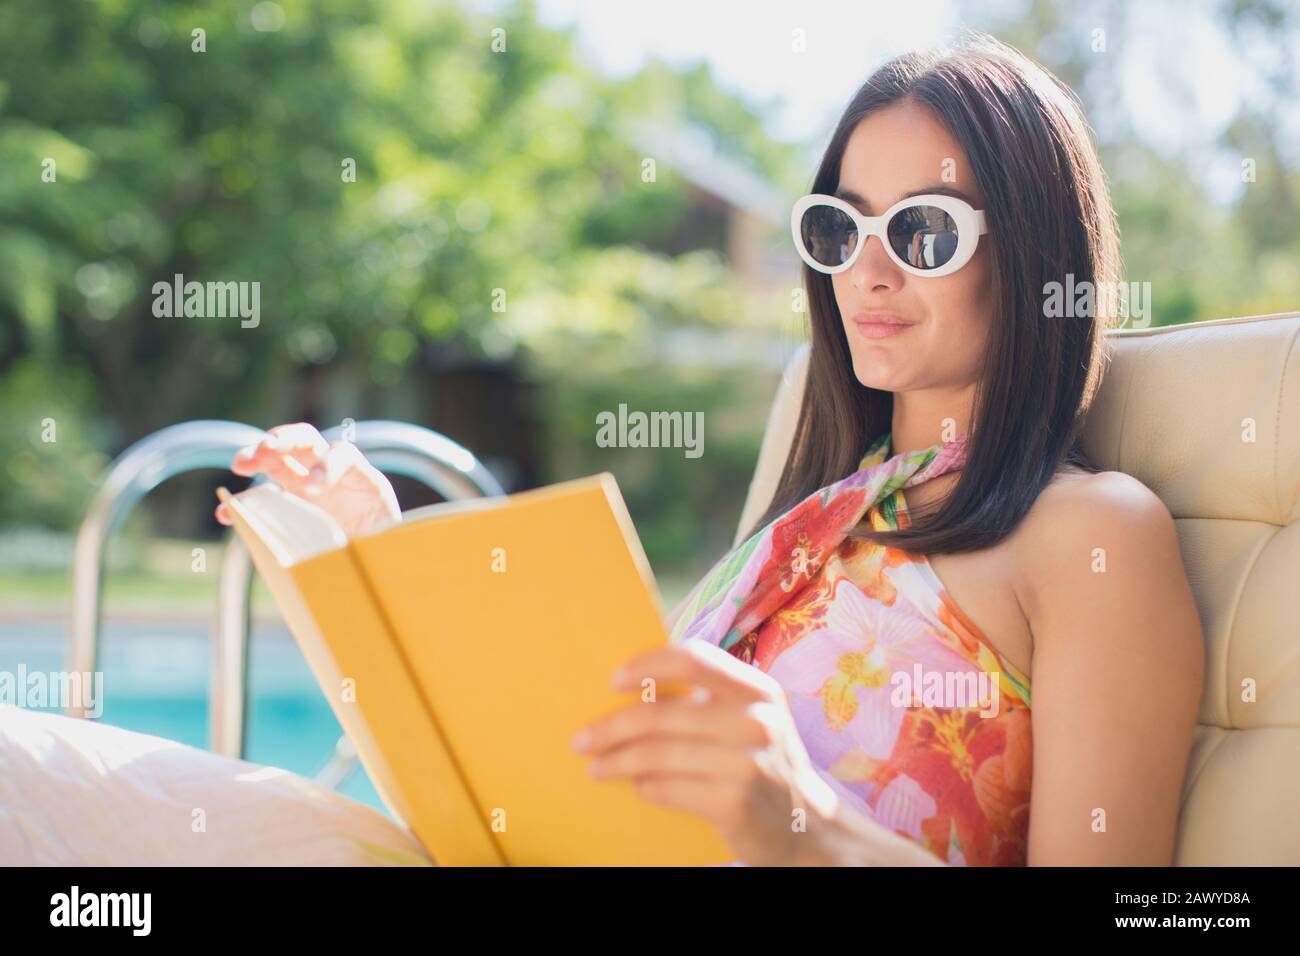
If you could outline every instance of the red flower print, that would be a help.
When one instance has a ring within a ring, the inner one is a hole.
[[[866,508],[865,489],[859,488],[844,491],[834,497],[824,506],[821,493],[814,494],[792,510],[773,527],[770,556],[758,575],[752,593],[737,613],[734,626],[744,631],[752,630],[789,601],[814,574],[824,555],[838,547],[846,530],[856,522]],[[803,568],[804,574],[796,574],[796,566]]]

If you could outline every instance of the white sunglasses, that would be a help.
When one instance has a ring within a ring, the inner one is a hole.
[[[985,215],[960,198],[939,194],[925,194],[900,200],[878,217],[862,216],[853,206],[838,197],[813,193],[798,200],[793,208],[791,224],[795,245],[803,261],[810,267],[825,274],[836,274],[852,267],[870,235],[877,235],[890,258],[909,275],[936,277],[951,274],[967,263],[975,252],[979,236],[988,232]]]

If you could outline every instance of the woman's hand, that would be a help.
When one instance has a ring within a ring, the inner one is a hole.
[[[394,490],[385,476],[370,464],[353,444],[342,441],[329,445],[316,428],[306,422],[273,427],[258,444],[243,448],[236,455],[231,467],[236,474],[247,476],[264,473],[285,490],[301,497],[324,510],[336,520],[349,538],[362,534],[389,520],[399,520],[401,513]],[[224,504],[217,507],[216,518],[228,526],[232,522]]]
[[[630,777],[640,796],[654,803],[703,816],[715,825],[741,861],[753,865],[802,864],[821,858],[839,797],[814,768],[798,734],[782,688],[772,677],[709,643],[693,639],[637,657],[618,672],[613,687],[622,690],[642,690],[642,701],[607,716],[578,733],[574,748],[595,758],[589,770],[599,778]],[[649,693],[650,686],[659,691],[672,684],[696,687],[688,697]]]

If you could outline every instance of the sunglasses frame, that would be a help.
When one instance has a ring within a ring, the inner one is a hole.
[[[957,197],[941,194],[925,194],[901,199],[878,217],[864,216],[845,200],[825,194],[810,194],[798,200],[792,210],[791,227],[796,248],[802,260],[812,269],[830,275],[845,271],[853,266],[871,236],[876,236],[893,262],[909,274],[929,279],[949,275],[962,267],[972,258],[981,235],[987,234],[988,228],[984,211],[975,209],[967,202]],[[957,226],[959,244],[948,262],[934,269],[923,269],[913,266],[896,253],[888,239],[887,232],[888,223],[901,211],[919,205],[935,206],[949,215]],[[837,266],[826,266],[818,262],[805,247],[801,227],[802,219],[807,209],[818,205],[831,206],[847,214],[857,227],[860,240],[852,253],[845,262]]]

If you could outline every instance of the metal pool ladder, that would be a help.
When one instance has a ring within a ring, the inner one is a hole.
[[[93,499],[77,534],[73,566],[72,624],[69,669],[74,672],[94,672],[97,668],[102,620],[102,590],[105,548],[111,533],[147,493],[172,476],[199,469],[228,469],[237,449],[261,440],[265,433],[254,426],[228,421],[198,420],[167,427],[133,444],[112,463]],[[219,576],[210,683],[210,749],[223,755],[244,758],[246,742],[248,642],[253,565],[243,543],[232,535],[225,551]],[[504,494],[493,474],[468,450],[437,432],[407,423],[375,419],[338,426],[322,433],[330,443],[347,435],[380,471],[419,480],[449,501]],[[340,739],[334,756],[316,779],[335,787],[345,779],[356,755],[346,738]],[[67,714],[84,717],[84,707],[69,707]]]

